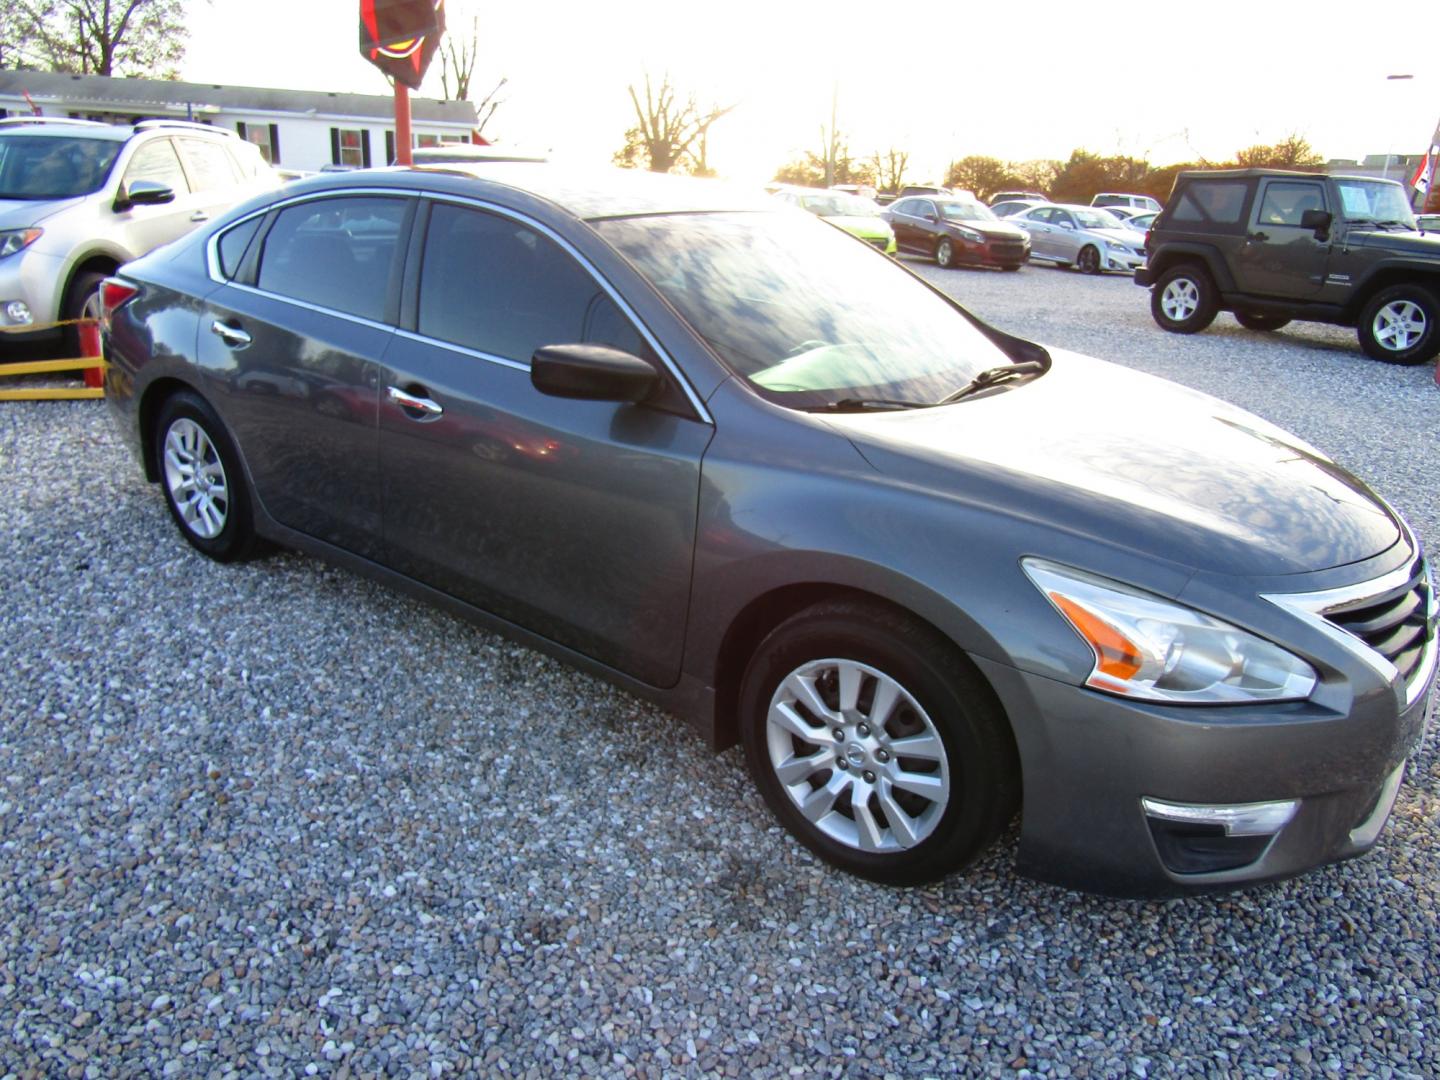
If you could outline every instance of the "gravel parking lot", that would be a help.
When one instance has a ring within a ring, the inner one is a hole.
[[[897,891],[838,875],[784,836],[759,802],[735,750],[716,758],[669,718],[597,681],[320,562],[286,553],[236,568],[211,565],[185,546],[96,403],[0,405],[0,1075],[665,1075],[1435,1075],[1440,1072],[1440,769],[1433,737],[1411,772],[1377,852],[1289,883],[1228,896],[1153,904],[1083,897],[1016,877],[1012,838],[968,873],[931,888]],[[1303,325],[1260,336],[1222,316],[1208,333],[1182,339],[1153,326],[1144,293],[1127,281],[1030,266],[1016,275],[913,266],[1007,330],[1121,362],[1230,399],[1306,437],[1387,494],[1433,548],[1440,547],[1440,399],[1431,368],[1395,369],[1364,359],[1349,331]]]

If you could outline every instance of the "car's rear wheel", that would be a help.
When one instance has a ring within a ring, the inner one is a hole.
[[[952,268],[954,264],[954,251],[952,242],[949,238],[943,237],[936,242],[934,254],[936,265],[942,268]]]
[[[1100,255],[1097,249],[1091,245],[1087,245],[1077,254],[1076,265],[1078,270],[1085,274],[1092,275],[1100,273],[1101,269]]]
[[[1022,268],[1020,264],[1006,264],[1001,267],[1002,271],[1013,272],[1018,271]]]
[[[258,541],[253,530],[249,497],[238,454],[222,423],[207,402],[198,395],[184,390],[168,398],[161,407],[154,430],[155,452],[167,505],[183,537],[198,550],[219,563],[240,560],[254,553]]]
[[[1241,312],[1236,312],[1234,316],[1241,326],[1254,331],[1265,332],[1277,331],[1290,323],[1290,319],[1281,317]]]
[[[1357,322],[1357,336],[1364,352],[1373,359],[1401,365],[1419,364],[1435,356],[1440,349],[1440,298],[1422,286],[1410,284],[1401,284],[1381,290],[1366,303]]]
[[[1161,328],[1171,332],[1186,334],[1198,332],[1209,326],[1216,316],[1218,302],[1215,288],[1206,270],[1191,263],[1183,263],[1164,272],[1155,283],[1151,292],[1152,317]]]
[[[741,692],[741,725],[748,765],[771,810],[800,841],[838,868],[875,880],[901,885],[934,880],[966,864],[997,836],[1018,805],[1018,763],[1007,723],[983,678],[933,630],[891,611],[862,604],[838,603],[815,606],[787,620],[765,638],[747,669]]]

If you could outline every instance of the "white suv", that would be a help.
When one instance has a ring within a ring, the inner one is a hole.
[[[17,335],[27,339],[54,336],[46,324],[98,313],[97,292],[100,282],[126,262],[180,236],[247,197],[277,186],[280,181],[253,145],[222,129],[177,121],[143,121],[131,127],[68,119],[15,118],[0,120],[0,327],[37,327],[36,333]]]
[[[1124,193],[1103,192],[1093,195],[1090,206],[1103,208],[1118,207],[1131,208],[1140,211],[1150,211],[1159,212],[1162,208],[1160,202],[1151,196],[1138,194]]]

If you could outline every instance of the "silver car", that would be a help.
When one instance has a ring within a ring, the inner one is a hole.
[[[131,127],[67,119],[15,118],[0,120],[0,327],[36,327],[35,338],[54,336],[54,322],[98,314],[97,292],[101,281],[125,263],[180,236],[246,198],[278,186],[279,179],[261,157],[258,148],[223,129],[176,121],[143,121]]]
[[[1035,207],[1011,215],[1007,220],[1029,232],[1032,238],[1031,259],[1050,261],[1061,266],[1075,265],[1082,273],[1096,274],[1109,270],[1130,272],[1144,264],[1143,235],[1125,226],[1117,217],[1105,210],[1073,204],[1049,204]]]

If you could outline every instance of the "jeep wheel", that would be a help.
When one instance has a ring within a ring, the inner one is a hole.
[[[1363,351],[1373,359],[1394,364],[1411,365],[1422,363],[1440,352],[1440,299],[1423,287],[1410,284],[1401,284],[1384,289],[1374,295],[1363,308],[1357,326],[1357,335]]]
[[[1151,294],[1152,316],[1161,328],[1170,332],[1188,334],[1202,331],[1212,323],[1217,313],[1216,290],[1207,272],[1193,263],[1184,263],[1164,272],[1154,284]]]
[[[1088,245],[1079,252],[1076,262],[1077,269],[1082,273],[1089,275],[1099,274],[1101,270],[1101,265],[1099,253],[1095,247]]]
[[[1290,320],[1285,318],[1240,312],[1236,312],[1235,317],[1241,326],[1250,330],[1262,332],[1269,332],[1276,331],[1289,324]]]

